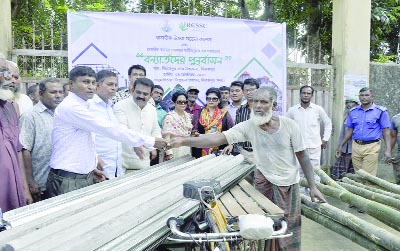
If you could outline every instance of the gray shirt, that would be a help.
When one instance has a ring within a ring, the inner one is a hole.
[[[20,141],[24,149],[30,151],[32,160],[32,168],[34,180],[40,188],[44,191],[46,187],[46,183],[49,171],[49,164],[52,151],[52,145],[51,136],[53,125],[53,117],[54,113],[43,105],[40,100],[31,110],[21,115],[19,122],[20,134]]]

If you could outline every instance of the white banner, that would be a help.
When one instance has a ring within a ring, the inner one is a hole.
[[[120,81],[120,86],[126,86],[128,82],[127,70],[132,64],[140,64],[146,68],[148,77],[165,89],[165,100],[171,96],[172,91],[194,85],[200,89],[199,101],[204,104],[206,90],[211,87],[229,86],[233,80],[243,80],[251,77],[259,80],[261,84],[273,87],[278,93],[278,105],[279,113],[286,110],[286,28],[284,24],[247,20],[243,20],[213,17],[149,14],[80,12],[68,12],[68,51],[69,69],[78,65],[86,65],[92,67],[96,72],[103,69],[111,70],[118,74]]]

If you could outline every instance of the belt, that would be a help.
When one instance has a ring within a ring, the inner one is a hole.
[[[51,168],[50,171],[54,174],[65,178],[82,179],[87,179],[92,173],[93,172],[89,172],[88,174],[80,174],[63,170],[59,169],[55,169]]]
[[[373,143],[381,141],[379,140],[381,139],[378,139],[374,140],[365,141],[361,140],[355,140],[353,141],[360,145],[364,145]]]

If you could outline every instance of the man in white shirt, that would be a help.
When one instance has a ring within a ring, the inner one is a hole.
[[[227,131],[215,134],[207,134],[200,137],[176,138],[170,142],[172,147],[188,146],[199,147],[204,147],[215,146],[223,144],[231,144],[246,141],[250,141],[253,147],[257,169],[255,172],[255,187],[269,199],[283,210],[288,220],[288,232],[292,232],[293,236],[288,237],[277,240],[278,250],[300,250],[301,212],[301,207],[298,183],[300,179],[299,172],[300,167],[301,167],[310,186],[310,195],[313,202],[316,199],[325,202],[324,197],[316,187],[313,176],[312,166],[309,159],[299,127],[293,120],[283,117],[274,115],[272,111],[274,101],[276,101],[276,92],[271,88],[264,86],[255,91],[252,100],[253,105],[251,118],[236,125]],[[266,247],[272,244],[267,242]]]
[[[326,149],[329,140],[331,135],[332,129],[332,123],[330,119],[323,108],[311,102],[313,96],[314,90],[311,86],[302,86],[300,89],[300,97],[301,103],[289,108],[287,116],[297,122],[302,132],[306,147],[309,152],[310,159],[313,166],[320,166],[321,149]],[[321,133],[320,124],[323,123],[323,128],[324,130],[322,140],[320,135]]]
[[[92,99],[88,100],[89,105],[89,109],[95,117],[99,117],[113,124],[118,124],[118,121],[115,116],[112,109],[113,104],[111,99],[114,95],[118,86],[118,78],[114,72],[106,70],[102,70],[97,73],[96,82],[96,92]],[[120,142],[109,138],[98,133],[95,133],[95,139],[96,151],[103,161],[102,169],[106,176],[110,179],[124,175],[121,164],[121,154],[122,146]]]
[[[138,78],[134,83],[129,98],[117,102],[114,106],[114,114],[120,123],[127,128],[132,129],[144,135],[160,138],[161,136],[161,130],[158,121],[156,108],[148,102],[154,87],[153,81],[147,78]],[[132,172],[149,167],[150,165],[150,159],[156,158],[157,154],[155,149],[134,148],[126,144],[122,144],[122,166],[126,173]]]
[[[69,78],[71,85],[71,90],[69,94],[55,110],[52,137],[53,148],[50,163],[50,171],[47,182],[46,188],[47,196],[51,197],[91,185],[95,182],[99,182],[106,179],[105,174],[96,168],[97,164],[95,145],[94,139],[92,133],[98,133],[110,138],[124,143],[133,147],[142,146],[166,149],[167,145],[165,139],[142,135],[139,133],[98,117],[89,110],[89,103],[86,101],[93,97],[96,83],[96,73],[89,67],[83,66],[79,66],[74,68],[70,71]]]
[[[314,90],[311,86],[302,86],[300,89],[300,103],[288,109],[287,117],[288,117],[296,121],[302,131],[303,137],[309,156],[311,162],[314,167],[319,167],[321,159],[321,149],[326,149],[332,130],[332,122],[322,107],[310,102],[313,96]],[[321,141],[321,133],[320,124],[323,124],[324,133]],[[306,189],[301,188],[301,193],[307,194]],[[320,182],[319,176],[315,175],[316,182]],[[301,171],[301,177],[305,177]]]
[[[246,100],[243,99],[243,94],[244,96],[243,89],[243,83],[240,81],[235,81],[231,83],[230,88],[230,98],[232,102],[227,106],[227,109],[233,121],[235,121],[236,117],[236,112],[238,108],[246,103]]]

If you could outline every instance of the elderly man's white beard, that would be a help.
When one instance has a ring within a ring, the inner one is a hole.
[[[14,95],[15,94],[11,91],[7,89],[4,89],[0,88],[0,100],[9,100],[13,99]]]
[[[269,111],[266,114],[262,115],[255,114],[253,110],[251,110],[250,119],[251,122],[258,126],[268,123],[271,119],[273,115],[273,113],[272,106]]]

